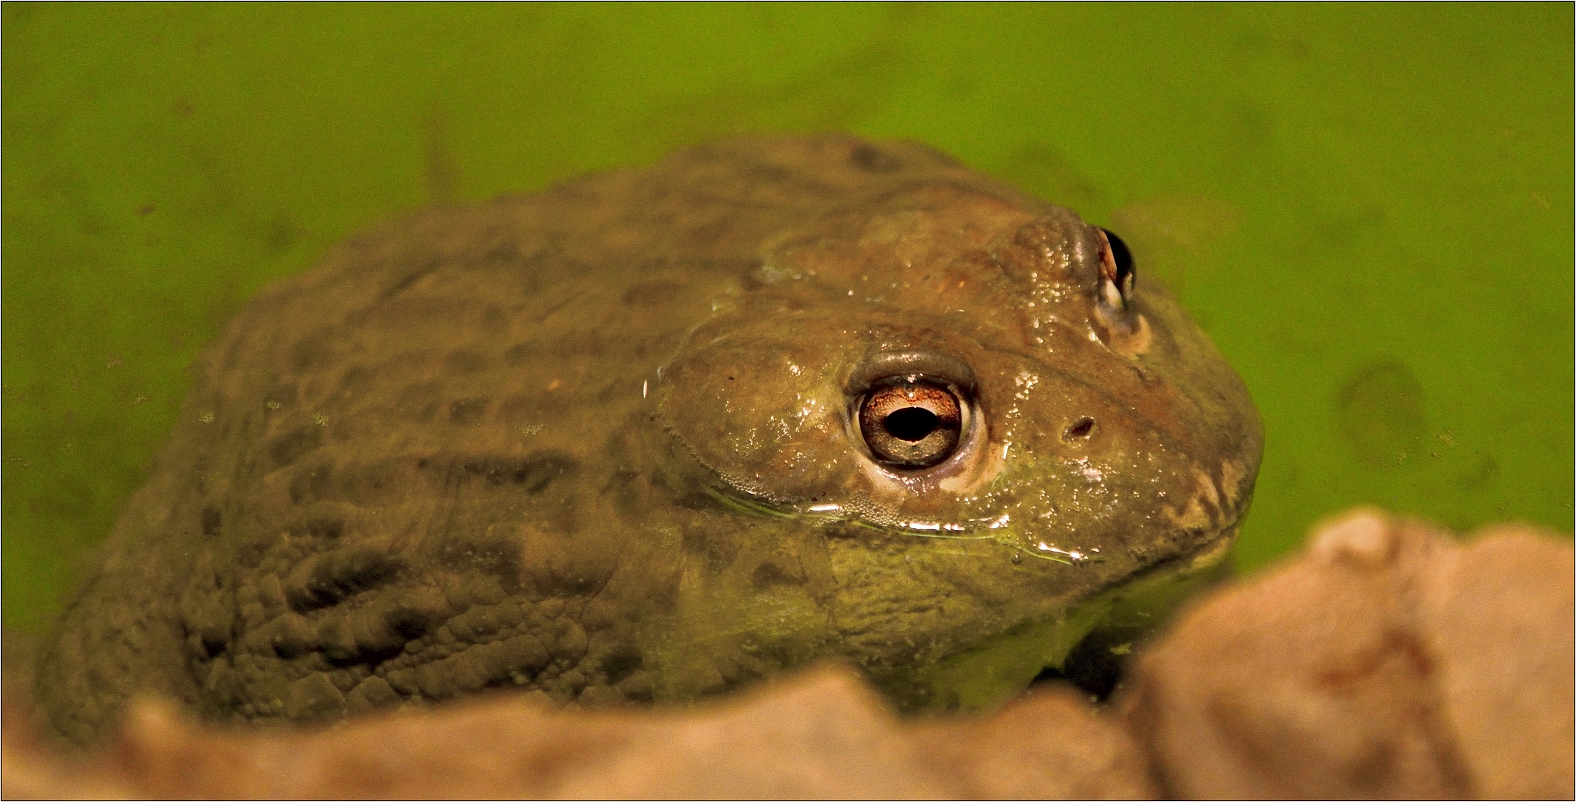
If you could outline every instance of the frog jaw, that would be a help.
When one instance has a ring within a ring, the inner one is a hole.
[[[1218,579],[1238,532],[1232,526],[1191,553],[1156,565],[1118,586],[1077,603],[1053,618],[1032,622],[980,646],[890,677],[886,683],[888,692],[906,710],[954,710],[982,712],[996,708],[1022,693],[1044,669],[1062,669],[1073,649],[1094,631],[1107,626],[1146,630],[1169,619],[1171,613],[1196,591]]]

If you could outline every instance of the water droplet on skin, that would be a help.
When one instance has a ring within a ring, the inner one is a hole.
[[[1011,561],[1014,565],[1018,565],[1022,563],[1022,555],[1021,550],[1020,552],[1016,552],[1011,556]]]

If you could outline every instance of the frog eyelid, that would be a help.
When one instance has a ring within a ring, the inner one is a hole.
[[[976,393],[977,382],[973,370],[965,360],[948,353],[936,351],[906,350],[879,352],[869,355],[854,369],[847,383],[847,392],[851,398],[859,397],[881,382],[908,376],[951,384],[971,397]]]

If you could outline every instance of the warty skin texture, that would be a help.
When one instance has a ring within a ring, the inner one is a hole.
[[[1124,590],[1182,575],[1219,560],[1245,512],[1261,450],[1260,426],[1245,389],[1203,334],[1153,281],[1124,296],[1107,236],[1065,210],[1025,196],[921,145],[826,136],[729,142],[680,152],[650,169],[607,173],[479,206],[430,210],[345,242],[316,269],[263,290],[205,353],[172,440],[124,515],[42,661],[36,696],[52,724],[75,741],[93,741],[135,692],[163,693],[215,719],[326,719],[511,686],[580,704],[694,700],[827,656],[852,661],[906,709],[994,705],[1060,659]],[[860,400],[897,382],[944,388],[968,409],[956,452],[929,468],[898,468],[875,459],[857,423]]]

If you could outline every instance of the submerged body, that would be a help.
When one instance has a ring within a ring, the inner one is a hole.
[[[162,692],[216,719],[319,718],[503,687],[534,689],[560,702],[687,701],[826,656],[849,659],[907,708],[992,704],[1059,660],[1094,620],[1086,611],[1142,578],[1187,573],[1222,556],[1246,507],[1262,446],[1258,420],[1243,385],[1172,299],[1146,281],[1135,288],[1125,248],[1105,232],[917,145],[819,137],[725,143],[678,153],[650,170],[609,173],[477,207],[431,211],[348,242],[316,269],[262,291],[205,354],[173,439],[106,546],[105,558],[65,617],[39,674],[38,699],[54,726],[77,741],[93,739],[135,692]]]

